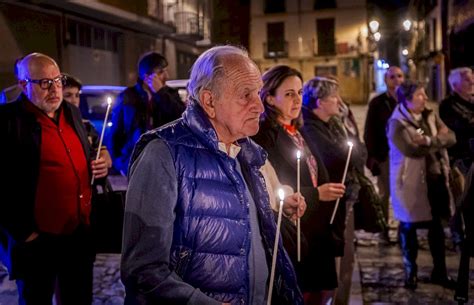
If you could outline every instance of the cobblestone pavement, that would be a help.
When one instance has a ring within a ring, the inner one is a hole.
[[[120,262],[120,254],[98,254],[96,260],[94,270],[93,305],[123,305],[125,292],[122,284],[120,280],[120,274],[119,270]],[[0,264],[0,305],[18,305],[16,286],[14,282],[8,280],[8,276],[6,272]]]
[[[417,261],[419,268],[418,274],[419,280],[418,288],[414,291],[404,288],[404,271],[400,248],[397,244],[393,245],[389,245],[386,243],[379,242],[379,239],[367,237],[360,240],[356,252],[358,265],[360,273],[360,278],[362,293],[364,304],[379,305],[393,305],[404,304],[415,305],[422,304],[431,305],[458,304],[454,300],[454,291],[435,285],[429,283],[429,278],[432,268],[432,262],[427,241],[427,231],[420,230],[419,234],[420,245],[420,249]],[[451,277],[457,278],[458,267],[460,254],[447,249],[446,253],[448,272]],[[469,304],[474,304],[474,280],[473,263],[471,260],[471,265],[469,299]]]

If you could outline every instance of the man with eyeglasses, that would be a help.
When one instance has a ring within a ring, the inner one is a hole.
[[[143,133],[179,118],[184,110],[186,105],[181,101],[178,93],[175,89],[165,86],[169,76],[167,69],[168,63],[165,57],[156,52],[150,52],[143,55],[138,63],[138,77],[136,85],[127,88],[119,95],[112,111],[112,126],[110,132],[110,139],[111,143],[108,144],[112,157],[114,168],[123,175],[127,174],[129,162],[135,144]]]
[[[378,189],[384,205],[383,208],[384,215],[388,222],[389,210],[389,165],[388,154],[389,150],[388,141],[386,134],[386,125],[394,109],[398,103],[397,100],[396,90],[399,85],[403,83],[404,79],[404,75],[401,69],[396,66],[391,66],[387,71],[385,75],[385,82],[387,87],[387,91],[373,98],[369,103],[364,132],[364,140],[367,148],[368,154],[366,165],[377,178]]]
[[[2,246],[7,248],[8,255],[6,263],[11,278],[16,280],[19,294],[19,304],[50,304],[57,284],[56,297],[62,305],[77,305],[92,304],[92,278],[93,263],[95,256],[89,222],[91,207],[91,177],[100,178],[107,176],[107,165],[103,158],[91,162],[89,145],[79,110],[75,107],[63,101],[62,87],[65,79],[55,61],[44,54],[33,53],[26,56],[22,61],[19,68],[19,81],[24,93],[14,102],[0,106],[0,142],[2,146],[0,153],[1,167],[0,180],[0,191],[2,198],[0,209],[0,234],[6,237],[7,243]]]

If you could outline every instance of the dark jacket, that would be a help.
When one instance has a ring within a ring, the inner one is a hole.
[[[313,112],[304,106],[302,110],[304,121],[304,125],[301,130],[310,149],[319,155],[327,168],[331,182],[340,183],[342,178],[349,148],[346,141],[351,140],[354,145],[351,153],[350,170],[355,167],[358,168],[363,168],[365,160],[364,157],[365,153],[365,149],[359,145],[360,140],[345,135],[343,130],[333,123],[327,123],[318,118]]]
[[[372,172],[375,175],[379,175],[380,171],[378,164],[387,160],[389,151],[388,140],[386,134],[386,129],[387,123],[397,103],[398,102],[386,92],[377,96],[370,101],[369,104],[366,120],[364,131],[364,141],[368,151],[367,166]]]
[[[440,117],[443,121],[456,135],[457,143],[448,149],[449,156],[451,161],[454,162],[458,160],[465,161],[465,166],[468,170],[471,160],[470,155],[471,153],[469,147],[469,140],[474,137],[474,103],[464,100],[457,93],[453,93],[442,101],[439,107],[439,113]]]
[[[136,304],[139,299],[146,299],[143,304],[153,304],[160,302],[167,304],[177,304],[178,300],[188,304],[205,304],[191,299],[197,289],[216,300],[236,304],[249,304],[250,285],[248,260],[251,234],[248,201],[245,190],[247,185],[256,205],[263,244],[269,263],[272,255],[276,226],[263,179],[259,169],[265,162],[266,154],[261,148],[248,138],[238,141],[241,148],[238,157],[245,183],[236,168],[236,161],[218,149],[218,139],[215,131],[199,105],[188,106],[183,118],[158,129],[145,134],[137,144],[132,159],[130,186],[127,202],[124,229],[130,233],[125,236],[122,263],[122,278],[127,289],[130,303]],[[302,296],[298,288],[292,265],[280,242],[277,260],[277,271],[275,281],[275,299],[284,304],[303,304]],[[134,169],[142,163],[152,164],[148,157],[158,161],[156,166],[146,166],[152,171],[171,165],[159,163],[169,160],[176,173],[162,175],[148,185],[138,185],[133,182],[145,173]],[[162,139],[169,149],[171,157],[159,160],[152,155],[140,156],[153,139]],[[157,215],[143,214],[143,209],[159,207],[170,202],[174,204],[174,218],[167,218],[154,225]],[[157,188],[166,185],[159,199],[141,200],[148,195],[133,191],[134,187],[146,189]],[[156,251],[169,252],[169,259],[158,260]],[[168,231],[172,231],[171,246],[166,241],[171,236],[166,237]],[[169,225],[173,230],[159,231]],[[165,272],[163,277],[159,276],[160,270],[169,270]],[[128,239],[136,234],[141,239]],[[145,221],[150,216],[154,217],[153,221]],[[176,273],[180,280],[173,279]],[[160,200],[167,201],[160,204]]]
[[[11,259],[11,251],[14,244],[25,241],[28,236],[35,231],[38,231],[35,222],[34,207],[37,181],[38,181],[41,144],[41,126],[36,120],[35,115],[26,110],[26,103],[31,102],[22,94],[17,101],[0,106],[0,141],[2,145],[0,152],[0,159],[2,163],[0,177],[0,193],[2,197],[0,205],[0,228],[9,245],[1,245],[8,249],[9,257],[6,259]],[[82,144],[87,162],[90,165],[90,150],[86,133],[79,110],[68,103],[62,102],[61,106],[67,122],[74,128]]]
[[[135,86],[129,87],[122,92],[118,97],[112,112],[112,124],[110,132],[108,147],[110,151],[114,168],[118,171],[126,174],[128,169],[130,157],[132,153],[134,146],[142,134],[149,130],[163,125],[180,117],[185,108],[184,104],[181,100],[176,90],[165,86],[152,96],[151,105],[149,105],[148,96],[139,82]]]
[[[332,236],[333,233],[329,223],[334,207],[334,202],[324,202],[319,200],[319,194],[317,188],[313,187],[309,170],[306,164],[305,156],[311,154],[315,157],[318,168],[318,186],[329,182],[329,176],[325,166],[317,152],[310,151],[308,146],[302,154],[301,163],[301,192],[305,199],[307,205],[307,209],[301,221],[302,231],[308,243],[310,253],[313,251],[328,251],[336,255],[341,255],[343,251],[343,236],[338,235],[338,237]],[[284,129],[278,124],[269,120],[263,120],[260,126],[260,129],[254,140],[268,152],[268,158],[275,170],[281,183],[292,186],[296,191],[297,170],[296,153],[297,148],[290,137]],[[336,221],[341,218],[344,219],[345,211],[343,208],[338,210]],[[311,260],[311,256],[307,259]]]

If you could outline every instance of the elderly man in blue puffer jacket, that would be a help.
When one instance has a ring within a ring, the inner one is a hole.
[[[266,160],[266,152],[247,137],[257,134],[263,106],[258,94],[262,84],[259,70],[243,50],[230,46],[220,46],[208,50],[199,57],[193,67],[189,84],[189,105],[182,118],[142,136],[133,153],[129,175],[130,180],[125,209],[122,267],[122,280],[126,288],[126,304],[254,304],[263,305],[267,302],[271,258],[276,228],[263,178],[258,170]],[[303,304],[302,296],[297,284],[293,267],[281,243],[278,252],[272,304]]]

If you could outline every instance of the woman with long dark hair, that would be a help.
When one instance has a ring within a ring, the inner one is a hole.
[[[299,149],[301,153],[301,193],[306,200],[307,210],[301,221],[302,232],[307,240],[308,244],[308,250],[302,258],[302,263],[296,267],[300,285],[305,296],[305,304],[326,304],[334,296],[334,291],[337,286],[337,279],[332,236],[329,223],[335,200],[343,196],[345,191],[344,185],[339,183],[328,183],[328,174],[323,164],[315,154],[310,150],[298,129],[302,126],[301,110],[302,102],[302,89],[303,81],[300,72],[288,66],[275,66],[263,75],[263,87],[260,93],[265,109],[262,119],[259,132],[253,139],[268,152],[268,158],[274,167],[280,181],[296,189],[297,177],[297,164],[296,153]]]

